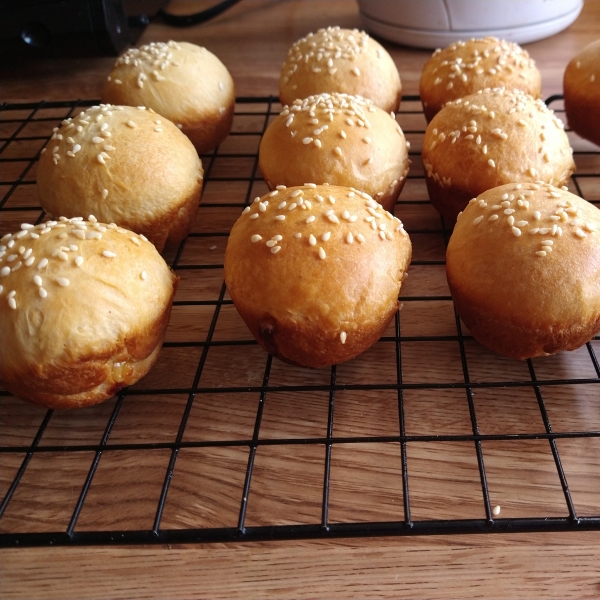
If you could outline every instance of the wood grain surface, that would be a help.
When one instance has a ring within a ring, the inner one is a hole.
[[[214,342],[206,355],[195,398],[181,441],[224,445],[180,449],[160,525],[164,529],[236,527],[239,517],[241,495],[267,361],[231,304],[218,305],[227,235],[245,199],[267,191],[262,180],[253,181],[254,161],[266,109],[264,104],[239,107],[233,130],[245,135],[228,137],[215,156],[202,158],[211,175],[192,234],[178,260],[181,279],[166,342],[157,364],[120,406],[107,445],[96,471],[76,525],[76,532],[151,529],[171,452],[167,445],[175,441],[205,342]],[[378,538],[143,547],[15,548],[0,551],[0,598],[66,598],[599,598],[600,592],[600,532],[555,533]],[[438,215],[428,203],[419,153],[425,121],[415,101],[397,117],[413,148],[411,175],[395,211],[412,236],[415,260],[401,294],[402,383],[421,386],[403,392],[404,427],[407,435],[469,436],[473,430],[464,387],[465,377],[455,318],[444,273],[445,244]],[[322,443],[295,444],[296,440],[325,438],[330,396],[326,389],[298,390],[293,386],[328,386],[330,370],[309,371],[273,361],[269,371],[269,390],[263,403],[256,451],[245,526],[320,523],[326,446]],[[361,27],[357,5],[351,0],[246,0],[212,22],[190,29],[174,30],[157,21],[149,26],[139,43],[176,38],[203,44],[219,56],[233,74],[239,96],[277,95],[279,68],[292,41],[325,25]],[[331,524],[405,519],[399,442],[372,442],[374,436],[393,437],[401,433],[397,390],[340,389],[336,392],[332,437],[365,439],[332,445],[328,515]],[[117,402],[115,398],[84,411],[53,413],[39,443],[49,450],[35,453],[0,521],[0,533],[65,531],[95,455],[93,450],[62,452],[60,446],[97,446]],[[474,442],[446,439],[409,442],[406,447],[411,511],[413,520],[486,518]],[[547,439],[482,441],[490,504],[501,506],[501,517],[568,517],[567,506]],[[529,381],[528,365],[499,357],[469,339],[463,345],[470,382],[477,385],[472,404],[481,434],[545,434],[545,424],[532,385],[503,388],[501,382]],[[97,99],[114,57],[0,64],[2,101]],[[537,380],[570,379],[570,384],[540,386],[553,432],[600,431],[598,384],[577,381],[598,378],[587,347],[578,351],[532,361]],[[588,0],[577,22],[559,35],[526,46],[542,70],[544,95],[562,92],[562,73],[571,56],[600,35],[600,0]],[[600,515],[600,438],[558,439],[557,446],[578,516]],[[337,383],[342,385],[398,383],[393,323],[380,342],[355,360],[336,368]],[[45,410],[5,395],[0,398],[0,445],[17,449],[30,447],[46,414]],[[20,177],[26,157],[36,153],[52,122],[35,120],[6,152],[1,182]],[[11,196],[0,218],[0,235],[40,216],[34,184],[21,184]],[[569,133],[575,151],[581,192],[590,200],[600,201],[600,160],[592,145]],[[431,52],[384,43],[396,61],[407,94],[416,94],[421,67]],[[26,455],[21,452],[0,452],[0,498],[4,497]],[[172,12],[196,11],[207,2],[172,2]],[[155,448],[137,452],[121,448],[128,444],[155,444]],[[1,122],[0,137],[13,135],[15,124]],[[58,121],[65,115],[53,109],[44,114]],[[25,182],[35,181],[35,166],[25,175]],[[600,340],[591,344],[598,356]]]

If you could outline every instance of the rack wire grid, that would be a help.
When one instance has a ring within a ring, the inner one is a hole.
[[[238,98],[232,134],[216,151],[201,157],[206,171],[203,197],[193,231],[180,247],[164,257],[181,278],[165,343],[157,364],[144,379],[102,404],[77,411],[49,411],[0,391],[0,546],[22,546],[210,542],[360,536],[547,531],[600,529],[600,341],[597,337],[577,351],[519,362],[493,354],[474,341],[454,311],[444,272],[445,248],[450,232],[428,201],[420,153],[425,124],[418,96],[405,98],[397,118],[411,144],[411,171],[395,212],[404,222],[413,243],[413,260],[401,294],[402,309],[378,343],[356,359],[327,369],[313,370],[290,366],[268,356],[255,342],[236,312],[223,283],[223,257],[229,231],[246,203],[268,191],[257,169],[260,136],[281,107],[276,97]],[[0,228],[2,234],[45,217],[35,194],[36,162],[55,125],[92,101],[5,104],[0,107]],[[600,201],[600,154],[597,148],[569,132],[578,168],[569,189],[597,205]],[[559,114],[564,110],[560,95],[548,100]]]

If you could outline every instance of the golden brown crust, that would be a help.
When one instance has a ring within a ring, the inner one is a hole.
[[[87,110],[74,119],[67,119],[54,133],[39,161],[37,176],[37,187],[42,207],[50,214],[71,217],[93,214],[102,222],[113,222],[148,237],[160,251],[168,239],[172,243],[180,242],[189,232],[197,211],[202,187],[203,167],[192,144],[173,124],[152,111],[129,107],[102,105]]]
[[[587,46],[568,63],[564,76],[564,101],[567,120],[570,127],[582,137],[600,146],[600,40]]]
[[[178,279],[170,270],[151,243],[140,236],[120,227],[103,225],[93,221],[61,220],[23,229],[17,234],[3,237],[0,264],[0,333],[0,381],[5,388],[15,395],[52,408],[82,407],[103,401],[122,388],[132,384],[145,375],[157,358],[164,336]]]
[[[491,37],[456,42],[443,49],[436,50],[430,59],[425,63],[420,80],[420,94],[426,119],[430,121],[447,102],[475,93],[481,89],[502,87],[508,90],[520,90],[538,99],[541,94],[541,74],[527,52],[517,44]]]
[[[328,183],[332,185],[354,187],[369,194],[387,210],[391,212],[405,182],[410,163],[408,156],[408,145],[399,124],[387,113],[361,97],[335,93],[310,96],[303,101],[297,100],[290,106],[285,106],[281,114],[270,124],[262,138],[259,154],[259,167],[270,189],[274,189],[278,185],[293,186],[302,185],[306,182]]]
[[[288,362],[317,368],[349,360],[373,344],[382,333],[397,309],[399,290],[411,257],[410,241],[400,222],[364,193],[338,186],[312,186],[273,190],[251,205],[237,221],[231,232],[225,256],[225,281],[236,308],[261,346],[274,355]]]
[[[382,46],[363,31],[329,27],[307,35],[299,40],[290,48],[280,76],[280,99],[283,104],[291,105],[295,100],[318,94],[336,92],[362,96],[373,101],[375,105],[387,112],[396,111],[400,105],[402,92],[400,77],[393,60],[389,54]]]
[[[558,186],[565,185],[575,167],[570,146],[562,122],[540,101],[520,91],[484,90],[449,103],[435,116],[427,128],[423,143],[422,154],[429,196],[434,207],[449,220],[453,221],[469,200],[486,190],[511,182],[534,182],[539,180]]]
[[[133,106],[147,106],[174,123],[181,126],[182,130],[191,140],[200,155],[221,143],[230,132],[235,102],[235,92],[233,80],[227,69],[219,59],[205,48],[190,43],[170,41],[166,43],[157,42],[131,49],[118,59],[106,82],[102,95],[102,102]]]
[[[579,197],[547,184],[523,184],[503,185],[480,194],[459,217],[447,249],[447,277],[456,310],[476,339],[496,352],[515,359],[523,359],[576,349],[600,332],[600,210]]]

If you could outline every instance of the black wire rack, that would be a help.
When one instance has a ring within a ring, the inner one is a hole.
[[[397,118],[411,145],[411,171],[396,210],[413,240],[413,259],[401,296],[402,308],[380,341],[357,359],[322,371],[290,367],[263,353],[240,320],[223,284],[223,256],[229,230],[246,203],[268,191],[257,168],[260,137],[280,106],[276,97],[238,98],[232,134],[216,151],[202,157],[205,170],[203,199],[193,231],[177,250],[164,255],[181,280],[163,350],[155,367],[144,379],[103,404],[77,411],[50,411],[0,393],[0,546],[24,546],[212,542],[365,536],[552,531],[600,529],[600,339],[596,337],[578,351],[518,363],[493,354],[475,342],[454,311],[444,275],[445,248],[450,232],[428,201],[420,155],[425,123],[418,97],[405,98]],[[44,216],[35,192],[36,163],[55,126],[94,101],[4,104],[0,108],[0,233],[17,230],[22,222],[39,222]],[[600,151],[569,131],[578,168],[569,189],[597,205],[600,201]],[[563,99],[556,95],[547,101],[561,117]]]

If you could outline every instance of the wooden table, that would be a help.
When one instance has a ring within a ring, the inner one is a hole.
[[[466,597],[595,598],[600,596],[600,534],[596,532],[551,533],[379,538],[354,538],[334,540],[130,547],[36,548],[6,549],[1,552],[0,595],[4,598],[247,598],[251,597],[316,598],[380,597],[385,598],[462,598]],[[149,26],[139,43],[180,39],[202,44],[219,56],[233,74],[238,96],[277,95],[279,68],[291,43],[306,33],[334,23],[344,27],[361,27],[356,3],[344,0],[246,0],[212,22],[188,29],[174,30],[157,21]],[[3,65],[0,71],[2,78],[2,100],[12,102],[97,98],[114,58],[44,60],[25,65]],[[544,96],[562,92],[562,72],[571,56],[600,35],[600,2],[588,0],[577,22],[559,35],[526,46],[542,71]],[[417,94],[421,67],[431,52],[386,44],[401,73],[405,94]],[[508,455],[497,447],[488,460],[518,487],[521,474],[513,472]],[[444,511],[446,487],[432,482],[428,497],[440,496],[421,513]],[[590,489],[584,481],[580,490],[597,509],[598,472]],[[189,12],[202,3],[173,2],[172,12]],[[173,339],[185,328],[185,322],[178,322]],[[509,493],[502,504],[510,508]],[[240,326],[232,319],[230,325],[234,330]],[[415,454],[413,459],[423,461],[425,457]]]

